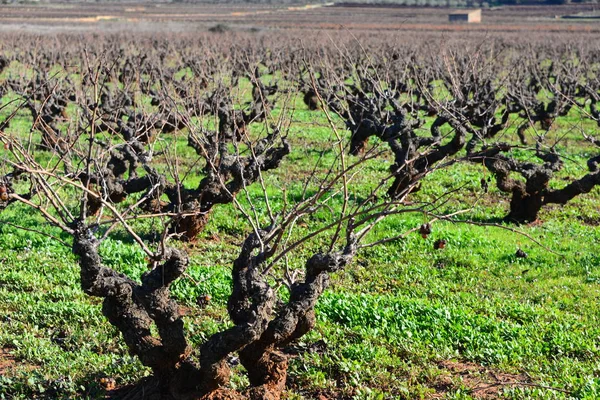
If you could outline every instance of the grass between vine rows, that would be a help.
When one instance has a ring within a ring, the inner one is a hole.
[[[483,398],[487,395],[512,399],[600,399],[600,312],[597,305],[600,295],[600,189],[587,195],[579,196],[564,207],[547,207],[541,213],[542,224],[514,227],[545,245],[541,247],[525,236],[503,229],[448,222],[435,223],[431,237],[424,239],[415,233],[401,240],[363,251],[348,272],[334,277],[331,289],[324,294],[317,307],[318,326],[290,351],[299,354],[292,360],[287,393],[288,399],[347,399]],[[100,302],[80,291],[78,266],[69,249],[47,236],[16,229],[11,222],[61,237],[59,232],[44,225],[40,217],[19,207],[9,207],[0,217],[0,398],[104,398],[107,389],[137,381],[149,373],[127,350],[116,330],[101,315]],[[232,206],[216,207],[209,224],[197,244],[189,248],[193,260],[186,276],[174,285],[173,293],[183,305],[188,336],[195,348],[228,323],[225,307],[230,290],[230,269],[247,226]],[[332,134],[323,112],[309,112],[298,99],[289,136],[294,150],[279,169],[266,177],[275,202],[283,200],[277,189],[286,186],[290,196],[299,195],[298,177],[308,173],[319,155],[316,144],[331,141]],[[446,211],[469,207],[482,192],[480,180],[487,177],[482,166],[458,164],[451,169],[428,177],[415,200],[428,200],[460,186],[457,199],[445,205]],[[137,278],[148,266],[141,250],[117,230],[101,247],[105,264]],[[492,188],[464,219],[496,223],[506,214],[509,198]],[[372,240],[393,236],[428,221],[423,215],[391,217],[372,233]],[[588,148],[573,138],[567,149],[570,161],[557,177],[581,174]],[[388,169],[390,160],[373,162],[361,180],[375,179]],[[30,117],[23,113],[10,129],[29,131]],[[577,114],[559,120],[555,135],[562,135]],[[212,300],[204,310],[196,305],[196,298],[209,294]],[[141,221],[137,227],[148,234],[156,227]],[[434,250],[435,239],[446,239],[446,248]],[[519,247],[529,255],[520,259],[514,254]],[[246,383],[238,377],[231,384],[242,388]]]

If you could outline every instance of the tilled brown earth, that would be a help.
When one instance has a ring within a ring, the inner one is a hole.
[[[217,24],[225,24],[234,29],[277,29],[320,30],[395,31],[471,32],[533,32],[588,33],[593,34],[600,31],[600,23],[592,20],[564,20],[561,16],[590,12],[592,6],[584,5],[550,6],[518,6],[484,9],[482,24],[452,24],[448,22],[449,9],[437,8],[339,6],[309,6],[305,7],[228,5],[130,4],[37,5],[19,6],[0,6],[0,31],[26,31],[44,33],[55,31],[108,31],[133,30],[147,32],[165,31],[173,32],[206,30]]]

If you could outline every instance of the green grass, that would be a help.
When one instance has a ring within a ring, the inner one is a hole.
[[[322,297],[317,308],[318,326],[297,345],[305,349],[322,340],[324,351],[303,353],[291,360],[288,399],[313,399],[317,392],[340,398],[367,399],[419,399],[434,393],[437,380],[447,372],[439,363],[445,360],[471,362],[506,373],[527,374],[536,385],[500,390],[507,399],[595,399],[600,397],[600,312],[597,306],[600,295],[600,217],[597,205],[600,197],[598,188],[563,207],[546,207],[541,214],[544,225],[517,228],[546,247],[538,246],[527,237],[505,229],[446,222],[434,224],[432,236],[425,240],[416,233],[397,241],[362,251],[345,273],[334,275],[330,289]],[[70,250],[46,236],[13,228],[6,221],[60,236],[56,230],[46,227],[38,215],[17,206],[2,211],[0,227],[0,345],[13,359],[0,375],[0,398],[101,398],[100,377],[113,377],[119,385],[134,382],[149,373],[127,350],[115,329],[102,317],[100,300],[86,296],[80,289],[78,265]],[[231,206],[217,206],[198,244],[188,248],[193,258],[186,276],[173,285],[173,295],[189,309],[185,318],[189,340],[196,350],[210,336],[229,324],[225,308],[230,289],[230,269],[243,235],[249,231],[242,216]],[[290,200],[299,199],[303,182],[297,179],[308,174],[321,154],[316,149],[335,138],[323,113],[308,111],[297,98],[293,125],[288,134],[294,150],[279,169],[265,175],[274,207],[282,207],[284,186]],[[479,180],[489,174],[479,165],[460,164],[429,176],[413,199],[427,201],[455,187],[463,187],[441,212],[470,207],[482,192]],[[101,247],[104,264],[136,278],[146,269],[145,255],[118,229]],[[489,193],[476,203],[468,218],[483,222],[506,216],[509,199],[491,184]],[[369,242],[396,235],[425,222],[422,215],[409,214],[388,218],[370,234]],[[559,188],[565,177],[582,175],[589,149],[568,132],[576,146],[568,146],[570,159],[553,184]],[[368,191],[369,184],[385,174],[391,162],[390,156],[368,164],[356,183],[356,198]],[[471,399],[473,394],[460,376],[453,375],[447,399]],[[319,240],[298,252],[291,263],[298,266],[322,244]],[[213,297],[204,311],[195,305],[195,298],[206,293]],[[10,128],[28,132],[27,115],[21,115]],[[174,141],[179,153],[191,155],[183,135]],[[322,153],[322,169],[334,160],[335,152]],[[444,239],[449,243],[444,250],[433,250],[435,239]],[[559,129],[568,129],[575,116],[560,119]],[[135,226],[146,233],[155,228],[147,221]],[[327,218],[326,213],[316,213],[311,219],[315,224]],[[261,195],[259,184],[249,189],[250,198]],[[529,253],[527,259],[514,256],[518,247]],[[246,378],[236,377],[231,385],[243,387]],[[335,210],[342,205],[339,196],[330,203]],[[248,202],[241,194],[240,203],[248,208]]]

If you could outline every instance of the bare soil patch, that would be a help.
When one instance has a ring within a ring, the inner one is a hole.
[[[508,6],[483,10],[483,22],[479,24],[457,24],[448,22],[448,15],[452,9],[433,7],[376,7],[371,5],[323,7],[294,7],[266,5],[212,4],[157,4],[128,2],[124,4],[93,4],[59,5],[54,4],[0,6],[0,31],[31,31],[41,33],[65,31],[92,31],[113,32],[128,31],[151,32],[192,32],[205,31],[217,24],[225,24],[234,30],[282,30],[359,31],[363,32],[384,31],[390,33],[418,32],[438,35],[451,33],[462,36],[466,33],[486,35],[490,32],[505,32],[520,35],[524,32],[580,35],[586,34],[595,39],[600,29],[600,25],[594,20],[564,20],[562,16],[593,12],[593,6],[584,4],[548,6]]]
[[[449,393],[459,388],[468,388],[475,399],[497,399],[504,389],[518,387],[531,386],[532,382],[530,378],[523,374],[511,374],[502,372],[474,363],[469,362],[447,361],[443,361],[438,364],[443,373],[437,378],[432,387],[436,390],[436,393],[430,396],[429,399],[442,399]]]
[[[9,349],[4,348],[0,348],[0,375],[4,375],[5,374],[9,371],[16,365],[16,361],[15,358],[9,350]]]

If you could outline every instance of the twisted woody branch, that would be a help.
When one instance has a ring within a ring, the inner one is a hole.
[[[561,157],[555,152],[544,153],[538,150],[535,156],[544,162],[541,164],[519,161],[508,155],[513,146],[505,143],[500,143],[486,147],[482,151],[470,154],[467,158],[476,163],[483,164],[495,177],[497,186],[500,191],[511,194],[510,210],[505,219],[510,222],[523,223],[536,221],[542,206],[549,204],[565,204],[576,196],[590,192],[595,186],[600,184],[600,175],[595,162],[588,163],[590,167],[590,172],[582,177],[573,181],[561,189],[553,189],[549,187],[549,183],[555,173],[561,169],[563,165]],[[525,181],[510,177],[512,173],[519,174]]]

